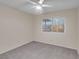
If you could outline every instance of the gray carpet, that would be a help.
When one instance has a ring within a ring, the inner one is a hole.
[[[66,48],[53,45],[46,44],[38,42],[32,41],[34,42],[32,42],[20,47],[13,50],[12,50],[0,55],[0,59],[77,59],[78,55],[77,56],[77,51],[75,50]]]

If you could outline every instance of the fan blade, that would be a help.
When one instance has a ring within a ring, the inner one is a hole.
[[[37,3],[42,4],[43,4],[44,0],[41,0]]]
[[[38,4],[30,0],[28,0],[26,1],[35,5],[39,5]]]
[[[53,7],[50,5],[42,5],[42,7]]]
[[[42,7],[38,5],[39,6],[34,6],[32,7],[38,10],[42,10]]]

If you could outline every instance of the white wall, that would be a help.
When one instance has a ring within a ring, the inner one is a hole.
[[[35,39],[37,41],[43,42],[56,45],[62,46],[74,49],[78,48],[77,47],[77,10],[75,9],[71,9],[69,10],[64,10],[56,12],[47,13],[43,15],[38,16],[35,21],[36,28],[35,29],[35,33],[36,31],[35,36],[36,36]],[[65,32],[64,33],[60,33],[48,32],[42,32],[41,29],[41,23],[44,18],[51,18],[52,17],[64,17],[65,25]]]
[[[79,54],[79,7],[78,10],[78,39],[77,44],[78,42],[77,46],[78,48],[78,52]]]
[[[12,8],[4,6],[5,5],[0,5],[0,54],[5,52],[11,49],[13,49],[17,47],[27,43],[33,40],[31,39],[33,38],[32,35],[32,26],[33,28],[32,23],[32,16],[28,14],[26,14],[22,12],[16,10]]]

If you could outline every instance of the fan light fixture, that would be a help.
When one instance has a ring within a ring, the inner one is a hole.
[[[34,7],[38,10],[42,10],[42,7],[38,5],[39,6]]]
[[[44,3],[45,0],[39,0],[37,3],[33,1],[29,0],[26,1],[34,5],[31,6],[34,6],[32,7],[36,9],[36,12],[38,12],[42,13],[43,12],[43,8],[53,7],[51,5],[45,4]]]

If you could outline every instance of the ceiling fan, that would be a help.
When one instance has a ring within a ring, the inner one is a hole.
[[[36,8],[38,10],[42,10],[43,8],[52,7],[51,5],[45,4],[44,3],[45,0],[39,0],[37,3],[33,1],[29,0],[27,1],[32,4],[33,4],[33,8]]]

